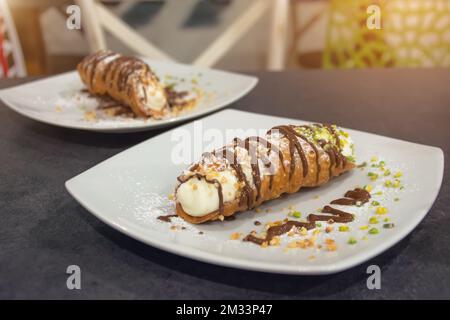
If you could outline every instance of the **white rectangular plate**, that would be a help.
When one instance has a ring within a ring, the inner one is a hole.
[[[168,198],[176,183],[176,178],[186,166],[182,164],[176,165],[171,161],[171,155],[179,137],[192,135],[193,141],[200,141],[199,130],[215,129],[223,133],[227,129],[267,129],[279,124],[303,124],[300,120],[274,117],[231,110],[226,110],[159,135],[125,151],[103,162],[66,182],[66,186],[71,195],[93,214],[112,227],[136,239],[163,250],[209,263],[245,269],[278,273],[301,274],[324,274],[337,272],[359,264],[379,254],[399,241],[415,228],[424,217],[438,194],[443,175],[443,154],[440,149],[353,130],[348,130],[355,143],[357,162],[368,161],[366,169],[356,169],[333,180],[322,187],[310,189],[302,189],[297,193],[271,201],[263,205],[259,213],[254,211],[237,214],[234,221],[220,221],[199,225],[191,225],[176,217],[169,224],[156,219],[160,215],[174,213],[174,205]],[[368,202],[362,207],[349,207],[348,211],[356,214],[356,220],[348,224],[350,231],[338,232],[338,224],[333,224],[334,231],[329,233],[322,231],[316,240],[317,244],[324,243],[325,238],[335,239],[337,246],[337,251],[328,251],[324,248],[286,249],[286,243],[293,240],[286,235],[282,240],[282,246],[264,248],[239,240],[231,240],[231,234],[237,232],[245,234],[255,229],[259,231],[265,223],[286,218],[288,213],[287,207],[291,206],[302,212],[303,217],[343,195],[349,189],[370,184],[373,188],[371,197],[389,210],[387,214],[378,216]],[[373,155],[384,161],[392,173],[388,178],[383,175],[375,181],[369,180],[367,173],[378,169],[370,167]],[[384,183],[398,171],[402,172],[401,183],[405,188],[385,188]],[[377,227],[380,233],[376,235],[369,234],[367,230],[360,230],[372,216],[377,216],[381,223],[369,227]],[[384,230],[383,221],[387,216],[396,227]],[[196,159],[205,150],[194,146]],[[221,146],[223,142],[211,143],[208,148]],[[358,242],[352,245],[347,243],[351,236]],[[261,226],[254,226],[255,219],[262,222]],[[241,138],[248,133],[242,132]],[[382,190],[382,195],[375,194]]]
[[[209,113],[224,107],[232,103],[247,94],[257,83],[258,79],[254,77],[228,72],[175,63],[143,59],[149,65],[164,84],[177,83],[176,90],[188,90],[192,96],[197,96],[198,100],[194,108],[183,111],[178,115],[159,120],[138,118],[134,119],[130,118],[103,115],[94,118],[86,116],[93,111],[97,105],[96,99],[89,97],[87,93],[79,93],[83,86],[76,71],[71,72],[6,89],[0,90],[0,97],[7,106],[25,116],[38,121],[58,126],[85,130],[109,132],[128,132],[148,130],[170,125]]]

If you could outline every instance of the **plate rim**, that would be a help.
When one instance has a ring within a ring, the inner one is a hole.
[[[428,148],[436,152],[439,159],[438,168],[437,186],[431,196],[432,200],[429,205],[426,205],[420,214],[415,215],[401,230],[393,235],[390,241],[381,243],[380,245],[376,246],[349,258],[338,261],[332,265],[316,265],[308,267],[301,267],[290,264],[284,265],[274,262],[258,261],[254,262],[245,259],[223,256],[219,254],[215,253],[206,252],[200,249],[169,242],[161,241],[155,237],[151,238],[146,238],[129,230],[125,227],[116,223],[113,219],[108,219],[92,206],[77,196],[74,185],[79,178],[87,172],[118,156],[151,140],[169,132],[174,129],[166,131],[151,138],[147,139],[108,158],[66,181],[65,186],[68,192],[79,204],[105,224],[126,235],[136,240],[161,250],[187,258],[216,265],[252,271],[281,274],[300,275],[324,275],[337,273],[352,268],[365,262],[387,250],[397,244],[414,230],[417,226],[426,216],[434,204],[442,186],[444,171],[444,154],[441,148],[407,141],[357,130],[350,130],[358,132],[398,141]],[[262,115],[279,119],[290,120],[305,121],[300,119],[287,118],[231,109],[221,111],[206,117],[204,119],[224,113],[242,113]],[[182,126],[187,126],[191,123],[187,123]]]
[[[76,70],[70,71],[55,75],[34,80],[11,87],[0,89],[0,100],[10,109],[27,118],[38,122],[57,127],[94,132],[109,133],[126,133],[146,131],[157,129],[164,127],[170,126],[207,115],[222,109],[239,100],[245,96],[256,87],[260,79],[256,76],[216,69],[193,66],[201,72],[210,71],[222,73],[231,76],[236,76],[247,79],[250,83],[239,94],[234,97],[226,99],[225,101],[212,107],[199,112],[191,112],[178,117],[160,120],[156,122],[133,125],[134,126],[106,127],[92,127],[79,123],[81,125],[52,122],[51,120],[43,119],[37,116],[26,112],[12,103],[7,95],[10,91],[19,89],[24,86],[32,85],[38,82],[45,81],[54,78],[68,76],[72,74],[76,74]],[[175,65],[179,65],[185,67],[193,67],[190,65],[170,62],[152,59],[146,59],[149,61]]]

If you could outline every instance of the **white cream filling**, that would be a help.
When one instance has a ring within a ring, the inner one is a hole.
[[[205,179],[199,179],[195,177],[181,184],[177,190],[176,197],[178,202],[186,213],[192,216],[199,217],[204,216],[219,209],[219,198],[218,189],[216,185],[212,183],[208,183]],[[218,176],[214,178],[221,182],[223,198],[223,202],[228,202],[234,200],[238,191],[236,187],[237,179],[231,170],[224,170],[226,171],[217,172]]]
[[[150,84],[146,86],[146,89],[143,85],[141,90],[147,90],[145,95],[147,99],[145,106],[145,108],[152,110],[160,111],[161,110],[167,105],[167,100],[163,89],[156,85],[152,85]]]
[[[354,145],[353,141],[350,136],[348,136],[346,137],[340,134],[339,137],[341,144],[341,153],[346,157],[353,157],[354,155]]]

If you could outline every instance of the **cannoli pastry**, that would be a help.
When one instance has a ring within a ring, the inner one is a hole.
[[[254,208],[266,201],[280,197],[284,193],[295,193],[302,187],[313,187],[322,185],[331,179],[355,167],[353,142],[347,133],[334,125],[313,124],[300,126],[286,125],[278,126],[269,130],[264,137],[252,137],[242,140],[236,138],[229,144],[218,150],[202,154],[201,160],[193,164],[178,177],[178,184],[175,191],[176,213],[188,222],[197,224],[212,220],[223,219],[236,213]]]
[[[132,57],[128,57],[106,50],[102,50],[86,57],[76,66],[81,79],[91,94],[98,95],[107,95],[125,105],[131,108],[134,113],[139,116],[148,117],[160,118],[168,111],[168,102],[165,90],[157,78],[148,65],[139,59]]]

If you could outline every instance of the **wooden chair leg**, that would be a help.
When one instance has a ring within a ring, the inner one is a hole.
[[[110,32],[130,48],[140,55],[157,59],[164,60],[173,61],[174,59],[164,52],[155,46],[149,41],[143,37],[120,19],[113,14],[101,4],[95,4],[98,19],[101,23],[101,26]]]
[[[269,6],[269,1],[265,0],[257,0],[239,17],[204,51],[199,56],[192,64],[205,67],[209,67],[215,64],[238,40],[261,18]]]
[[[285,68],[287,36],[288,28],[287,28],[289,17],[289,12],[290,0],[274,0],[273,3],[272,15],[271,28],[269,36],[269,43],[267,65],[268,70],[280,70]]]
[[[76,4],[80,6],[81,10],[81,19],[83,26],[83,28],[86,34],[89,46],[91,53],[102,49],[106,49],[106,43],[103,31],[102,30],[100,20],[98,17],[97,7],[95,1],[91,0],[75,0]]]

